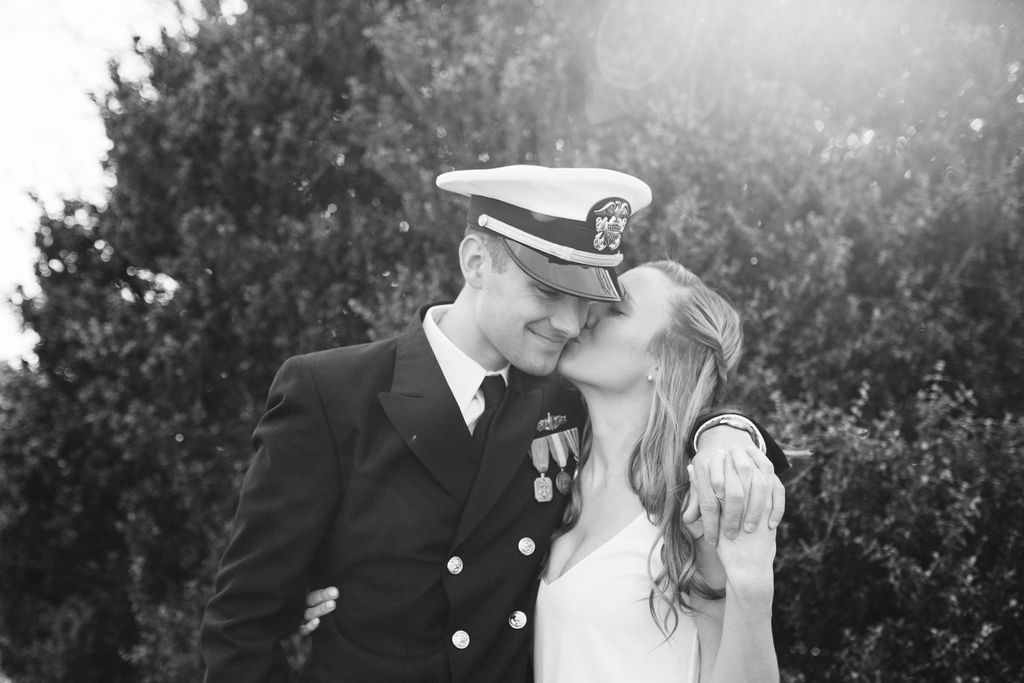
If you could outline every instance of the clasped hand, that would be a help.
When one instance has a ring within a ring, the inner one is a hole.
[[[770,460],[755,447],[749,447],[705,448],[698,451],[688,469],[691,481],[691,494],[683,514],[683,522],[695,536],[703,535],[709,544],[714,545],[718,543],[720,533],[729,539],[735,539],[742,529],[747,532],[753,531],[766,520],[769,530],[776,530],[785,512],[785,490]]]

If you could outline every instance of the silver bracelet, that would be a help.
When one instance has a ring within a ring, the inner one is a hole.
[[[763,454],[767,453],[766,445],[763,437],[753,422],[741,415],[735,414],[724,414],[712,418],[702,424],[694,434],[693,443],[694,452],[698,450],[697,446],[700,436],[707,430],[719,426],[726,426],[743,431],[749,435],[754,445]]]

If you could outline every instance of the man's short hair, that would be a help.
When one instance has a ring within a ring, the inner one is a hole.
[[[490,231],[478,227],[468,222],[465,231],[465,236],[473,235],[477,235],[484,244],[491,258],[493,271],[501,273],[505,272],[511,259],[504,245],[500,236]]]

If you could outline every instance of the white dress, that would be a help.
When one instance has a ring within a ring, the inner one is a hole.
[[[657,528],[642,513],[621,531],[554,580],[541,579],[536,605],[534,644],[534,672],[537,683],[614,682],[697,682],[699,677],[699,650],[696,626],[693,617],[680,612],[678,627],[667,641],[651,616],[648,600],[651,584],[648,568],[648,555],[658,535]],[[657,550],[651,558],[651,569],[656,577],[661,568],[660,554]]]

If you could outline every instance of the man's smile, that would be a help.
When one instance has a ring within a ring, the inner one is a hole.
[[[564,335],[560,335],[550,336],[529,328],[526,329],[545,342],[555,346],[563,346],[572,339]]]

